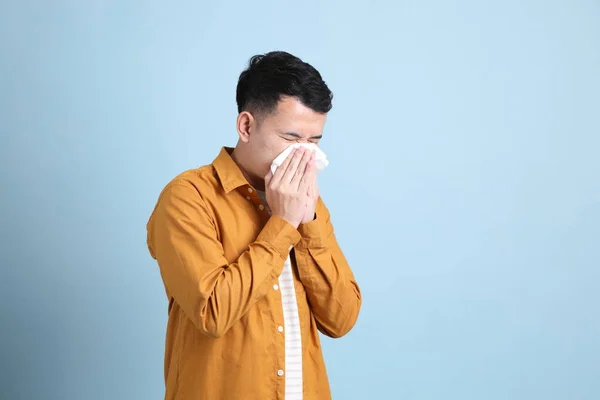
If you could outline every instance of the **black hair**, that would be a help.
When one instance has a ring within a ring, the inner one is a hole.
[[[332,107],[333,94],[325,83],[320,74],[314,67],[291,54],[281,51],[275,51],[260,55],[256,55],[250,58],[247,68],[240,74],[236,91],[236,97],[238,112],[247,111],[258,114],[267,114],[275,110],[282,96],[291,96],[299,100],[302,104],[316,112],[323,113],[329,112]]]

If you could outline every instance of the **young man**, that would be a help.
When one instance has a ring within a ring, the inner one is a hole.
[[[270,167],[275,158],[294,143],[319,143],[331,103],[332,95],[317,69],[286,52],[273,52],[251,58],[248,69],[241,73],[237,88],[238,119],[237,128],[239,139],[235,149],[223,147],[213,163],[181,174],[173,179],[163,190],[147,225],[148,245],[151,254],[158,262],[169,302],[165,358],[166,400],[274,400],[322,400],[331,398],[318,332],[336,338],[345,335],[356,322],[361,304],[359,287],[336,239],[328,210],[319,196],[314,150],[297,149],[272,173]]]

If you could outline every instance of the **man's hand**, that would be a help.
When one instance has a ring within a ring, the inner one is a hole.
[[[269,171],[265,178],[265,185],[267,201],[272,212],[272,215],[277,215],[284,219],[297,228],[301,222],[305,219],[309,198],[308,194],[315,171],[314,162],[310,163],[314,158],[314,151],[307,151],[303,147],[293,150],[280,167],[278,167],[274,175]]]

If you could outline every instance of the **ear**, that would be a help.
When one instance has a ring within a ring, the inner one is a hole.
[[[242,142],[247,143],[250,139],[251,134],[256,121],[252,114],[246,111],[243,111],[238,115],[236,125],[237,130],[239,137]]]

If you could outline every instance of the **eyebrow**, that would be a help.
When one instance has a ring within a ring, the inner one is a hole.
[[[296,133],[292,132],[285,132],[282,134],[289,136],[295,137],[298,138],[302,138],[302,136]],[[321,135],[318,135],[310,137],[309,139],[322,139],[322,135],[323,137],[322,133]]]

